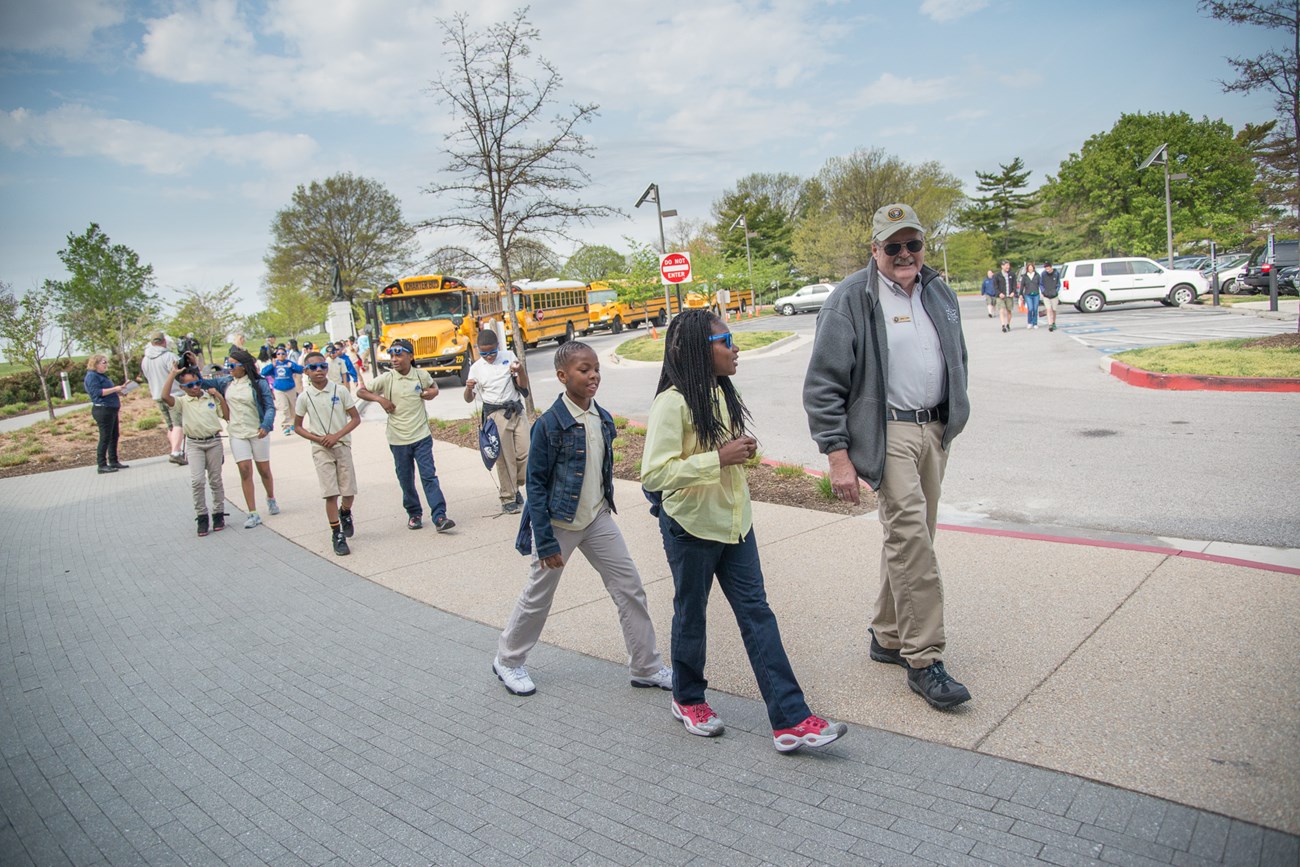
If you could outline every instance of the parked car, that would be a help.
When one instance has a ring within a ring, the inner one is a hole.
[[[1277,279],[1279,295],[1295,295],[1300,294],[1300,267],[1294,266],[1280,268]]]
[[[1274,247],[1275,251],[1274,262],[1271,267],[1265,260],[1267,247],[1261,247],[1253,252],[1250,260],[1238,281],[1238,290],[1240,294],[1248,294],[1252,291],[1268,292],[1270,267],[1285,268],[1300,265],[1300,241],[1293,239],[1275,239]]]
[[[783,315],[793,315],[800,312],[812,312],[819,311],[835,288],[835,284],[825,283],[819,283],[802,287],[791,295],[780,297],[774,302],[774,309]]]
[[[1190,303],[1209,290],[1204,276],[1196,270],[1170,270],[1150,259],[1133,257],[1071,261],[1061,266],[1062,282],[1060,302],[1074,304],[1080,312],[1097,313],[1109,304],[1137,301],[1160,301],[1170,307]]]
[[[1235,292],[1239,285],[1238,281],[1252,254],[1248,253],[1229,253],[1217,257],[1217,272],[1219,276],[1220,293],[1230,293]],[[1213,275],[1208,259],[1199,269],[1209,284]]]
[[[1191,255],[1187,256],[1181,256],[1173,258],[1173,265],[1174,269],[1184,269],[1201,270],[1209,262],[1209,257],[1202,255]]]

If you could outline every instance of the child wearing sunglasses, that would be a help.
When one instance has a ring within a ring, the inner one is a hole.
[[[275,397],[276,414],[282,417],[283,435],[290,435],[293,431],[294,410],[297,386],[295,376],[303,374],[303,367],[289,359],[287,349],[277,348],[274,353],[273,360],[261,369],[261,376],[269,378]]]
[[[294,428],[298,435],[312,442],[312,455],[331,533],[331,545],[336,555],[343,556],[351,552],[346,540],[354,535],[352,508],[357,489],[349,435],[360,423],[360,415],[351,392],[328,380],[329,363],[321,352],[309,352],[303,357],[307,380],[296,402]],[[305,418],[311,423],[304,427]]]
[[[224,487],[222,477],[224,453],[220,438],[222,422],[230,419],[229,408],[222,393],[214,386],[202,389],[198,369],[178,367],[171,371],[163,389],[163,399],[169,407],[177,409],[186,439],[187,457],[191,472],[191,482],[198,537],[208,536],[210,526],[215,533],[224,529]],[[212,504],[210,512],[204,492],[205,474],[212,494]],[[173,383],[178,384],[183,392],[178,398],[171,393]]]
[[[523,500],[518,490],[525,482],[528,464],[530,423],[523,402],[529,388],[526,374],[515,355],[508,349],[500,348],[498,335],[490,328],[478,333],[477,342],[480,357],[470,366],[462,395],[467,403],[481,398],[484,423],[490,420],[495,424],[500,442],[500,452],[494,465],[502,511],[509,514],[519,513]]]
[[[755,535],[744,462],[756,455],[757,441],[746,431],[751,415],[731,381],[739,356],[725,322],[708,310],[693,309],[676,316],[666,333],[663,369],[648,420],[641,478],[646,491],[662,494],[655,508],[675,588],[671,647],[675,679],[671,712],[692,734],[709,737],[723,733],[723,722],[705,700],[706,616],[709,595],[715,578],[732,608],[772,726],[775,749],[782,752],[827,745],[847,733],[845,725],[813,716],[792,670],[774,615],[767,601]]]

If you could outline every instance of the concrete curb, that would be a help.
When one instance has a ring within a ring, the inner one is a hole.
[[[1109,357],[1101,357],[1100,364],[1102,371],[1130,385],[1156,390],[1189,391],[1209,390],[1214,391],[1288,393],[1300,392],[1300,379],[1286,378],[1240,377],[1157,373],[1132,366]]]

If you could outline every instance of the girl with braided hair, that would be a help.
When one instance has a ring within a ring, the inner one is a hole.
[[[757,441],[747,432],[751,417],[732,381],[739,354],[726,323],[708,310],[689,310],[675,318],[667,331],[662,375],[648,421],[641,479],[647,491],[662,493],[656,510],[675,589],[672,626],[673,714],[693,734],[710,737],[723,733],[723,723],[705,700],[706,612],[709,595],[715,576],[732,609],[772,725],[775,748],[782,752],[827,745],[846,733],[846,726],[812,715],[792,670],[773,613],[767,601],[754,532],[744,462],[756,454]]]

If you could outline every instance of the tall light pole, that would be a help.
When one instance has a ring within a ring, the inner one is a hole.
[[[1168,143],[1164,143],[1154,150],[1149,157],[1139,166],[1139,170],[1143,170],[1152,165],[1160,165],[1164,167],[1164,187],[1166,211],[1167,246],[1167,263],[1169,268],[1173,270],[1173,240],[1170,180],[1184,180],[1188,178],[1187,173],[1177,173],[1171,176],[1169,170]]]
[[[651,182],[636,203],[634,207],[639,208],[644,203],[651,201],[656,205],[660,242],[660,248],[661,256],[666,255],[667,251],[663,225],[664,216],[672,217],[677,215],[677,210],[662,211],[658,184]],[[671,297],[668,285],[666,283],[664,288],[665,296],[665,317],[670,316],[672,312],[671,303]],[[680,294],[680,285],[677,290]]]
[[[747,261],[749,292],[750,290],[751,302],[757,306],[757,300],[754,294],[754,289],[752,275],[752,260],[749,240],[750,234],[745,215],[742,213],[732,225],[728,231],[734,230],[738,224],[744,228]]]

